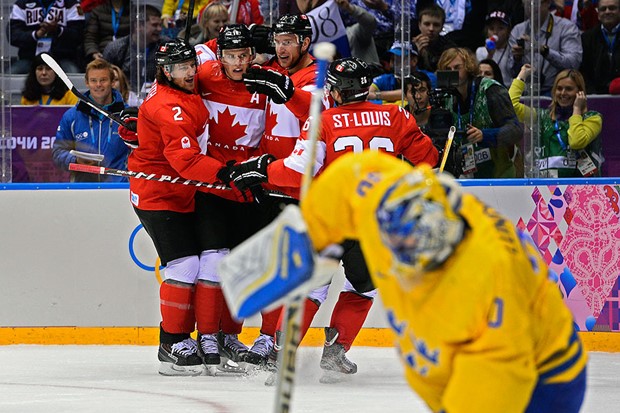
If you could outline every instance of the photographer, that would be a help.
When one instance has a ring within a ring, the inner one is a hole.
[[[478,76],[478,65],[472,52],[464,48],[452,48],[443,52],[438,63],[438,70],[458,71],[458,84],[448,100],[447,108],[452,114],[457,131],[452,150],[459,150],[463,156],[463,177],[484,178],[516,178],[516,169],[513,161],[516,155],[516,148],[522,137],[523,131],[511,103],[507,90],[494,80]]]

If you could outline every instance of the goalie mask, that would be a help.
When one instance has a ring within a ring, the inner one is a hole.
[[[455,180],[447,174],[435,174],[429,166],[422,165],[400,179],[387,190],[376,212],[382,239],[391,251],[395,265],[394,272],[404,287],[409,288],[414,286],[423,272],[432,270],[442,264],[452,253],[457,244],[462,240],[465,223],[458,213],[461,203],[461,190]]]
[[[346,103],[356,101],[366,101],[372,81],[368,65],[363,61],[354,57],[335,60],[330,66],[327,73],[326,83],[330,91],[334,89],[339,91],[342,99],[342,103]]]

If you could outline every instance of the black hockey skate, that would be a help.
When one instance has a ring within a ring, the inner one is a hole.
[[[339,334],[335,328],[327,327],[325,329],[326,339],[320,363],[320,367],[324,370],[324,375],[318,380],[322,383],[334,383],[344,380],[348,376],[357,373],[357,365],[346,357],[346,353],[343,345],[336,342]]]
[[[221,356],[221,361],[217,368],[218,373],[241,374],[247,374],[246,364],[244,358],[248,351],[248,348],[238,340],[237,334],[225,334],[220,332],[218,336],[218,342],[219,352]]]
[[[158,352],[158,358],[160,362],[159,373],[168,376],[195,376],[204,374],[205,370],[202,360],[198,354],[198,346],[195,340],[188,338],[184,340],[173,344],[165,343],[160,344]]]

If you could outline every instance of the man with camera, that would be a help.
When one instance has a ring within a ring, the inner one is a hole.
[[[458,71],[458,80],[454,80],[455,88],[448,81],[446,107],[450,111],[457,130],[451,151],[460,151],[462,157],[462,177],[473,178],[517,178],[514,162],[518,153],[517,146],[522,138],[523,130],[516,116],[506,89],[494,80],[478,76],[478,65],[474,55],[468,48],[450,48],[442,54],[438,63],[438,85],[442,86],[440,80],[444,75],[441,71]]]

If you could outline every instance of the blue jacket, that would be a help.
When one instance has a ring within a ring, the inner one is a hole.
[[[71,150],[100,154],[105,156],[103,161],[98,165],[110,168],[121,169],[126,169],[129,149],[118,135],[118,125],[82,102],[67,110],[63,116],[58,127],[52,153],[54,163],[63,170],[68,170],[69,163],[76,163],[76,156],[69,154]],[[127,178],[108,175],[98,175],[83,173],[73,173],[72,182],[126,182]],[[113,102],[105,107],[111,112],[119,112],[126,106],[119,92],[113,89]],[[91,94],[87,91],[86,96]]]

